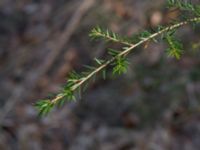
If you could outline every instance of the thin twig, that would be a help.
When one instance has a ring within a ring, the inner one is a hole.
[[[96,34],[107,39],[114,42],[123,44],[129,46],[133,46],[133,44],[123,40],[119,40],[110,36],[106,35],[103,34],[99,32],[99,33]]]
[[[155,33],[150,35],[149,37],[145,38],[139,42],[130,46],[130,47],[125,50],[121,52],[117,55],[104,63],[97,68],[88,75],[81,80],[70,89],[73,91],[80,87],[92,77],[105,68],[115,60],[120,57],[123,56],[125,56],[131,52],[132,50],[146,42],[164,33],[180,27],[184,25],[188,24],[192,22],[196,22],[200,21],[200,17],[196,17],[196,18],[189,19],[167,27]],[[52,101],[53,104],[57,103],[58,101],[64,97],[64,96],[57,95]],[[128,45],[125,43],[124,43],[124,44]],[[111,40],[113,40],[112,38]]]

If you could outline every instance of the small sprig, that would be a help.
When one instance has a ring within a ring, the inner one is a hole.
[[[177,58],[175,59],[180,59],[181,55],[183,52],[183,47],[182,43],[178,40],[172,35],[167,35],[166,38],[167,44],[168,42],[169,47],[166,51],[168,55],[168,56],[173,57]]]
[[[115,75],[116,74],[120,75],[127,72],[127,70],[129,63],[126,57],[119,57],[115,59],[117,60],[113,62],[115,63],[111,64],[114,66],[113,69],[113,74]]]
[[[156,41],[156,38],[159,36],[167,42],[170,48],[167,50],[167,54],[176,58],[179,59],[183,51],[182,44],[175,38],[174,33],[178,28],[191,23],[195,24],[200,23],[199,11],[200,7],[195,5],[191,5],[190,3],[182,2],[178,0],[168,0],[169,4],[174,7],[174,6],[184,10],[191,11],[195,12],[192,19],[187,19],[183,21],[177,22],[167,27],[161,26],[153,33],[148,31],[141,32],[141,33],[134,36],[129,39],[121,37],[117,34],[107,30],[104,30],[99,27],[95,28],[91,31],[90,36],[93,39],[97,39],[101,38],[110,41],[123,44],[122,50],[118,50],[108,49],[108,54],[109,52],[111,58],[104,60],[95,58],[94,60],[95,66],[86,66],[87,71],[80,73],[72,72],[69,76],[66,84],[59,94],[54,97],[51,101],[50,99],[38,101],[35,105],[38,110],[40,115],[46,115],[51,111],[54,106],[61,106],[67,101],[71,101],[75,100],[75,93],[85,87],[89,81],[93,78],[95,78],[97,74],[102,73],[104,79],[106,76],[106,67],[111,66],[114,74],[119,75],[127,72],[128,64],[127,55],[131,53],[135,48],[150,41]]]
[[[53,104],[50,100],[42,100],[38,101],[35,105],[35,106],[39,112],[39,116],[43,116],[48,114],[52,109],[54,105]]]
[[[120,36],[120,35],[108,30],[108,29],[106,30],[99,27],[95,27],[97,28],[92,29],[91,33],[89,35],[91,39],[103,39],[108,41],[117,42],[115,43],[120,43],[130,46],[133,44],[129,42],[126,38],[127,37],[124,37]]]

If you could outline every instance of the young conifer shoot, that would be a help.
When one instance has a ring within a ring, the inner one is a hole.
[[[175,36],[177,29],[185,25],[190,24],[193,26],[197,26],[200,22],[200,5],[195,4],[195,5],[190,2],[182,0],[167,0],[167,8],[175,8],[180,10],[182,15],[177,20],[173,20],[168,26],[160,26],[155,29],[154,32],[150,31],[144,31],[138,34],[131,37],[123,37],[115,33],[108,30],[105,30],[99,27],[94,28],[89,35],[92,39],[100,39],[105,40],[111,42],[120,43],[125,46],[122,46],[121,50],[117,50],[109,48],[108,51],[108,55],[110,56],[108,60],[102,60],[95,58],[94,60],[95,66],[87,66],[87,70],[85,72],[79,73],[72,71],[69,76],[66,84],[61,91],[61,92],[51,99],[40,100],[36,102],[35,106],[38,110],[40,116],[46,115],[56,106],[62,106],[65,102],[70,101],[74,101],[76,98],[75,94],[79,91],[84,91],[87,86],[89,81],[94,79],[97,75],[101,75],[105,80],[106,76],[107,68],[112,68],[112,73],[115,75],[120,75],[127,72],[127,68],[129,64],[127,57],[129,53],[130,53],[137,47],[148,42],[152,42],[165,41],[168,45],[168,50],[167,48],[166,53],[169,57],[173,57],[179,60],[184,51],[182,44]]]

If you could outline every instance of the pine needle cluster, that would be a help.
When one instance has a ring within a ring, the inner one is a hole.
[[[188,12],[189,16],[180,16],[181,20],[173,20],[169,26],[160,26],[155,29],[154,32],[150,31],[144,31],[138,34],[131,37],[123,37],[111,31],[103,29],[99,27],[94,28],[89,35],[92,39],[102,39],[109,42],[121,43],[123,45],[121,50],[117,50],[108,48],[108,55],[110,56],[108,60],[104,60],[96,58],[94,60],[94,66],[86,66],[86,71],[79,73],[74,72],[76,71],[71,72],[69,76],[66,84],[59,94],[57,94],[54,98],[50,99],[39,100],[35,105],[39,112],[41,116],[48,114],[55,106],[62,106],[68,101],[73,101],[77,99],[77,95],[81,95],[81,91],[84,91],[87,87],[90,80],[94,80],[97,75],[101,75],[105,80],[106,76],[107,68],[112,68],[113,75],[120,75],[127,72],[128,67],[129,63],[127,56],[130,53],[137,47],[143,44],[151,42],[158,42],[158,40],[164,41],[168,44],[168,48],[166,52],[168,56],[173,57],[179,60],[184,51],[183,48],[182,43],[176,38],[175,34],[177,29],[187,24],[197,25],[200,21],[200,5],[195,5],[187,1],[179,0],[168,0],[168,7],[171,8],[171,7],[176,8],[184,12]]]

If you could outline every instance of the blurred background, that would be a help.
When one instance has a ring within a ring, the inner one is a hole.
[[[164,53],[167,46],[163,43],[149,43],[148,47],[143,46],[136,49],[129,59],[131,63],[127,74],[117,77],[113,77],[111,72],[106,80],[98,79],[95,83],[91,83],[89,89],[83,94],[82,98],[74,102],[66,104],[63,108],[54,110],[47,117],[39,118],[33,104],[39,99],[44,99],[53,93],[57,94],[66,80],[67,76],[72,69],[81,71],[84,64],[91,64],[93,57],[104,58],[106,54],[106,46],[120,48],[118,44],[108,44],[102,41],[91,41],[88,36],[89,31],[97,25],[107,28],[122,35],[130,36],[143,30],[153,28],[161,24],[167,24],[172,19],[176,19],[179,15],[179,11],[170,11],[165,8],[166,1],[162,0],[49,0],[0,0],[0,7],[0,131],[0,150],[200,150],[200,144],[200,58],[200,28],[191,29],[188,25],[178,31],[177,36],[183,41],[185,51],[183,57],[178,61],[168,57]],[[199,0],[193,1],[199,3]]]

